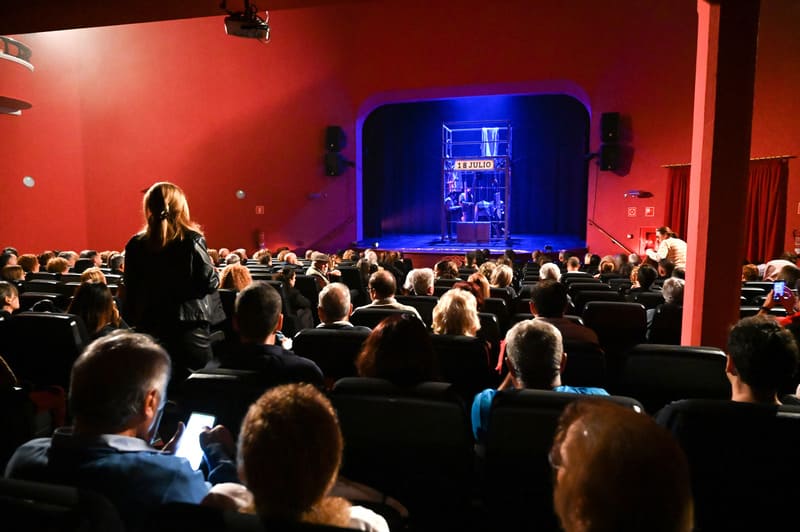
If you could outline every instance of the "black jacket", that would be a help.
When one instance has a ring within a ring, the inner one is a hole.
[[[127,244],[125,250],[125,295],[122,315],[129,324],[144,332],[157,329],[176,322],[202,322],[217,323],[224,318],[218,296],[219,275],[208,254],[203,235],[190,231],[184,239],[171,242],[161,249],[152,249],[142,234],[134,236]]]

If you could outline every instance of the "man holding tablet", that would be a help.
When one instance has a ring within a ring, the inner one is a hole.
[[[133,530],[147,521],[148,513],[162,504],[172,502],[199,503],[216,482],[238,481],[232,463],[228,461],[219,466],[213,456],[207,456],[209,464],[209,481],[185,459],[171,453],[183,431],[182,424],[173,439],[161,451],[152,446],[166,399],[166,389],[171,369],[170,359],[166,351],[147,335],[125,332],[119,332],[99,339],[90,344],[73,365],[69,396],[75,426],[57,429],[52,438],[35,439],[19,447],[6,467],[6,477],[74,486],[95,491],[105,495],[117,508],[123,520]]]

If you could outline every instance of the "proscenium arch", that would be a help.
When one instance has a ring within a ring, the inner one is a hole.
[[[569,80],[547,80],[539,81],[508,83],[474,86],[416,89],[383,92],[368,97],[358,108],[355,127],[356,141],[355,145],[356,153],[356,240],[362,240],[364,236],[363,187],[363,135],[364,123],[373,111],[386,105],[486,96],[520,96],[563,95],[572,97],[584,106],[591,122],[592,111],[586,91],[578,84]],[[589,183],[587,183],[587,195],[589,192]]]

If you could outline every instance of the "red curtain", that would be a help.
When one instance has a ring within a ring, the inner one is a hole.
[[[668,167],[666,212],[665,221],[666,225],[679,235],[680,238],[685,239],[688,226],[688,211],[689,179],[691,167],[687,165]]]
[[[747,206],[745,211],[746,229],[746,250],[745,257],[752,262],[761,263],[779,256],[783,250],[788,181],[788,161],[784,159],[771,159],[773,160],[751,161],[749,173]]]

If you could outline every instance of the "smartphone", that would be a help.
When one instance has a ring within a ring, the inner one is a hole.
[[[176,450],[175,455],[188,459],[193,469],[198,470],[202,462],[203,452],[200,446],[199,435],[205,427],[213,427],[215,422],[215,416],[205,413],[197,412],[193,412],[190,416],[183,434]]]
[[[784,295],[785,291],[785,280],[773,281],[773,299],[777,301],[781,299]]]

